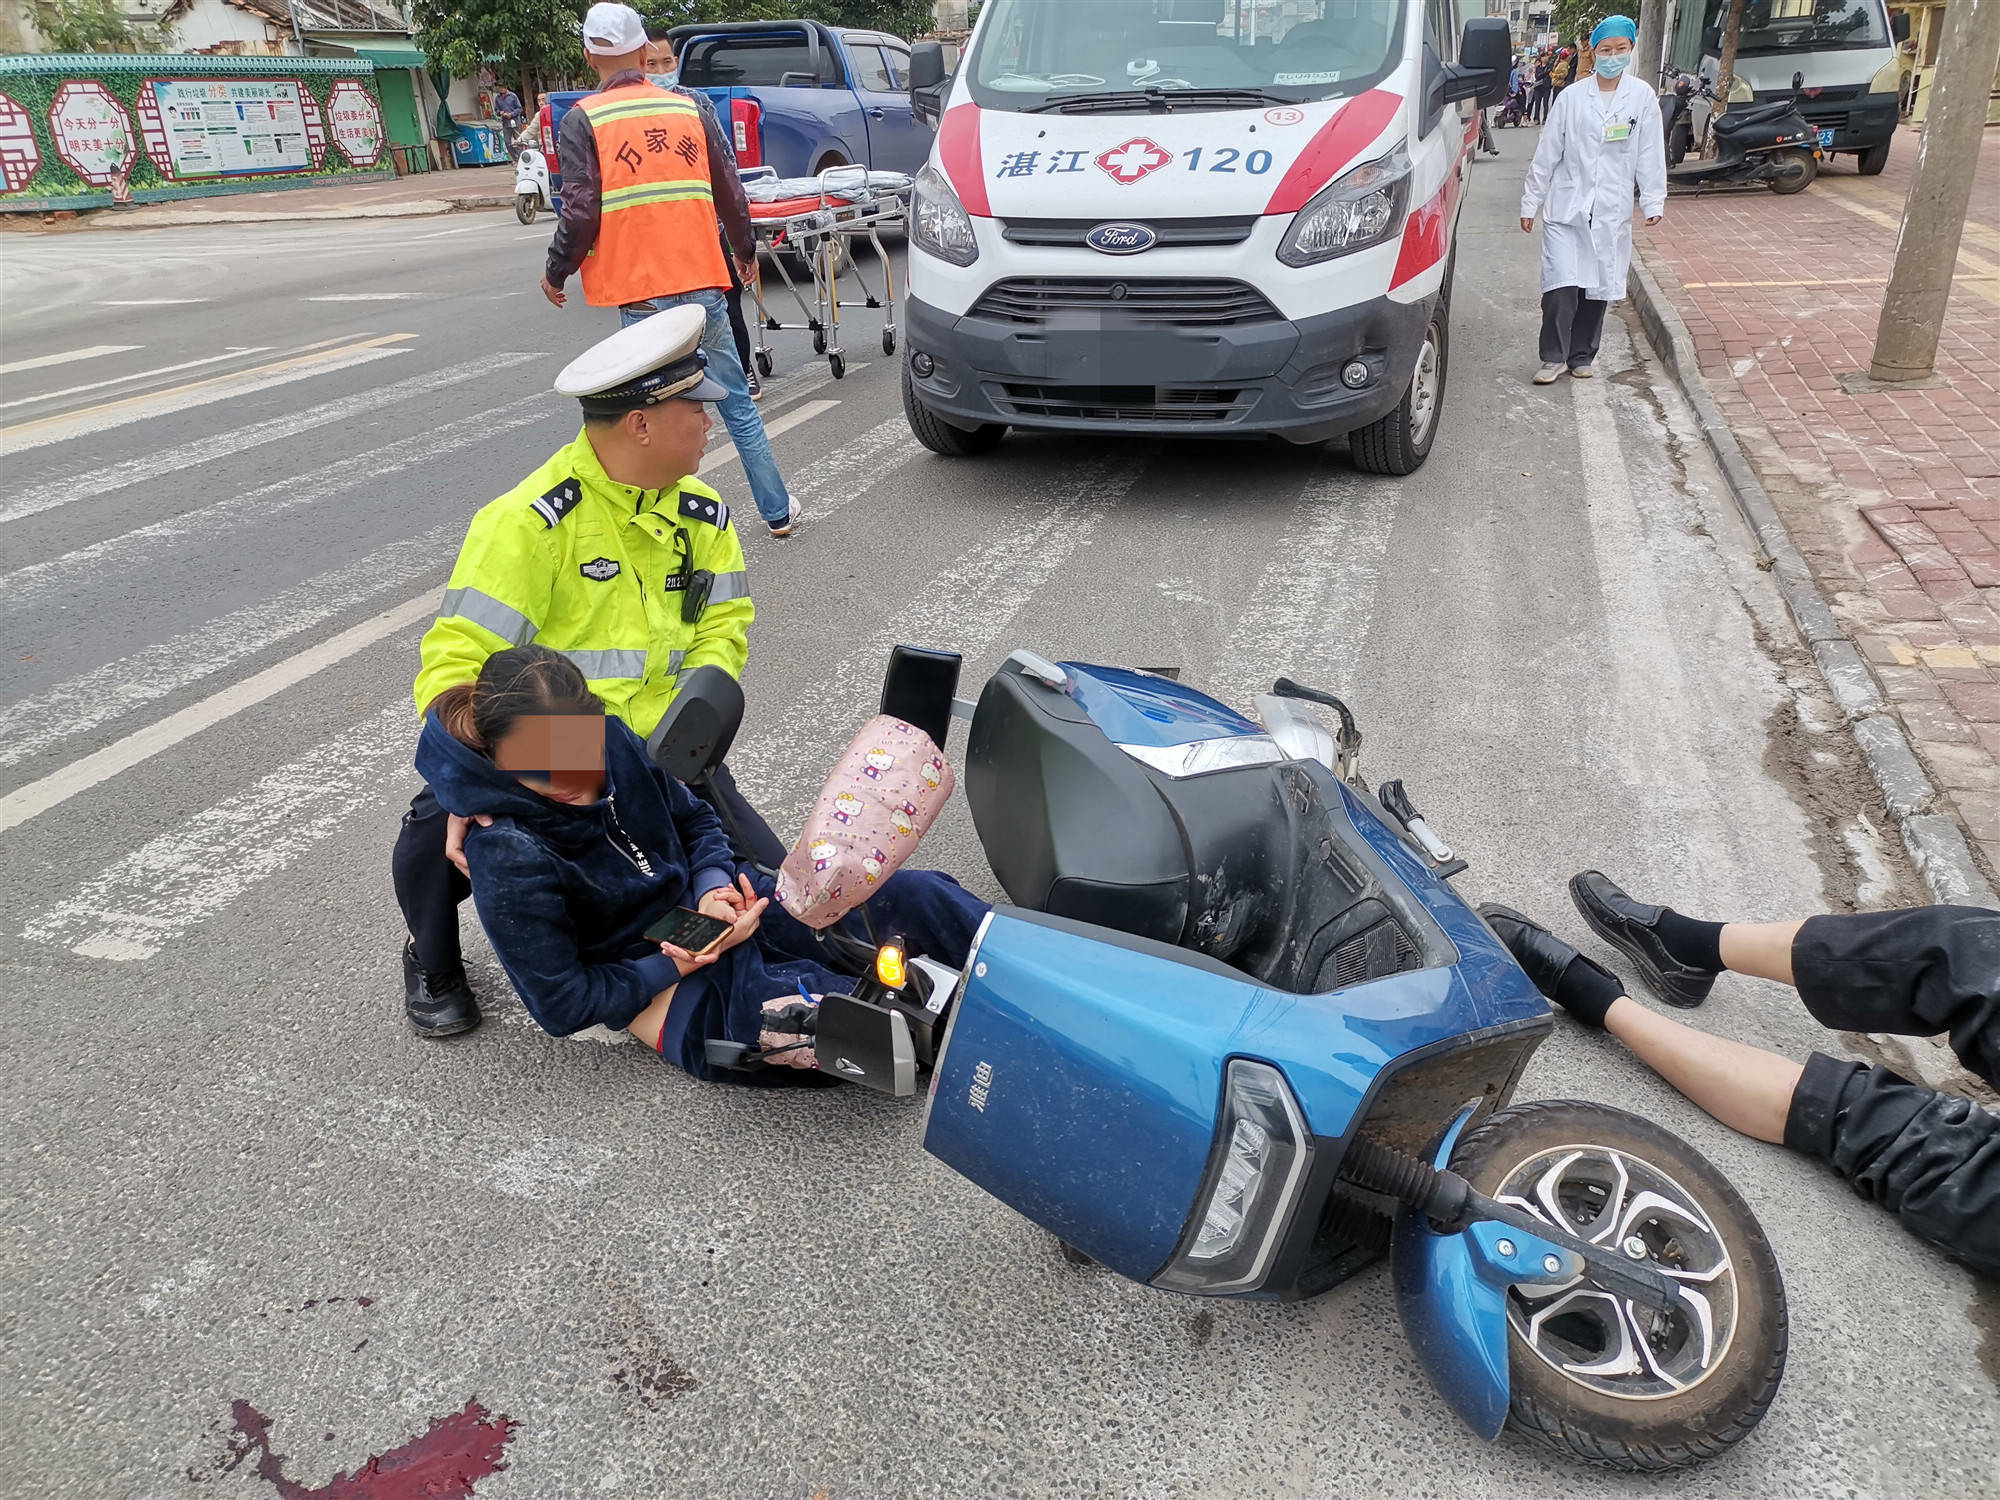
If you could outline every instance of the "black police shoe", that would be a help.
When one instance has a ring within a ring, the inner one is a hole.
[[[1521,912],[1496,903],[1485,903],[1476,908],[1545,998],[1556,1001],[1563,978],[1572,965],[1580,964],[1594,971],[1622,992],[1623,984],[1611,972]]]
[[[406,1015],[413,1029],[422,1037],[441,1038],[469,1031],[480,1025],[481,1014],[462,967],[438,974],[425,974],[419,967],[413,942],[407,941],[402,953],[405,984]]]
[[[1680,1008],[1695,1008],[1706,1000],[1717,978],[1716,972],[1692,967],[1669,954],[1656,929],[1665,907],[1638,903],[1601,872],[1590,870],[1575,875],[1568,884],[1573,902],[1583,919],[1597,935],[1632,960],[1644,980],[1663,1001]]]

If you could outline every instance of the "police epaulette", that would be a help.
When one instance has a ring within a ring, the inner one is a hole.
[[[580,483],[573,477],[563,481],[553,488],[530,502],[530,507],[543,518],[546,527],[552,529],[572,509],[580,503],[582,497]]]
[[[726,503],[691,493],[683,493],[678,512],[684,518],[708,523],[719,530],[726,529],[730,521],[729,507]]]

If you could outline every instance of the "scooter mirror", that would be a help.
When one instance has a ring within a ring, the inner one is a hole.
[[[1792,81],[1792,86],[1795,91],[1803,90],[1804,80],[1802,71],[1795,71]]]
[[[739,683],[719,666],[705,665],[681,678],[673,702],[648,740],[647,749],[656,766],[682,782],[695,782],[724,759],[741,724],[745,701]]]

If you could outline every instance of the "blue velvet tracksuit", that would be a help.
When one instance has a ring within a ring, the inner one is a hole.
[[[676,966],[642,933],[672,907],[693,907],[708,890],[731,883],[737,874],[724,828],[712,809],[650,763],[640,739],[615,717],[606,721],[606,791],[601,801],[581,807],[542,797],[446,732],[433,715],[426,717],[415,764],[447,812],[463,817],[490,816],[493,825],[468,829],[464,847],[477,909],[492,947],[532,1016],[550,1035],[567,1035],[594,1024],[621,1030],[678,978]],[[755,937],[679,983],[661,1038],[662,1055],[697,1077],[711,1077],[704,1044],[713,1038],[756,1044],[764,1002],[797,993],[801,980],[812,993],[844,992],[852,983],[816,960],[823,949],[812,932],[772,902]],[[884,882],[867,906],[878,930],[895,930],[919,951],[953,966],[961,964],[987,907],[945,875],[905,869]],[[774,881],[744,865],[760,895],[771,896]]]

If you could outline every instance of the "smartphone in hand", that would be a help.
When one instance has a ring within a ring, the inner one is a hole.
[[[734,930],[732,923],[687,908],[677,908],[670,911],[646,930],[644,936],[649,940],[674,946],[694,956],[702,956],[712,950]]]

